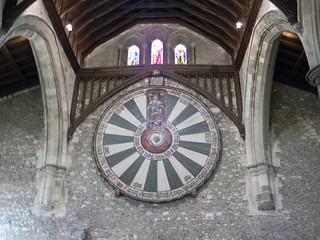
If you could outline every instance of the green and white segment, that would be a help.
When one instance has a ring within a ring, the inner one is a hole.
[[[145,93],[149,88],[136,90],[123,97],[104,112],[99,122],[95,135],[94,146],[95,156],[98,164],[108,181],[125,195],[142,201],[157,202],[169,201],[183,197],[202,185],[205,180],[211,175],[219,156],[220,146],[220,138],[217,126],[210,111],[196,98],[182,91],[172,88],[160,87],[168,92],[166,106],[167,128],[172,136],[172,142],[166,151],[159,153],[151,153],[141,145],[141,133],[146,129],[147,107],[147,97]]]

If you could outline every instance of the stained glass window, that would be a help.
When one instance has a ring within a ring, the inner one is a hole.
[[[137,45],[131,45],[133,46],[129,47],[128,52],[127,65],[132,66],[140,65],[139,64],[139,57],[140,51],[139,47],[135,46]]]
[[[182,44],[180,44],[175,47],[175,64],[187,64],[187,52],[186,47]]]
[[[163,44],[161,40],[157,39],[152,42],[151,51],[151,64],[163,64]]]

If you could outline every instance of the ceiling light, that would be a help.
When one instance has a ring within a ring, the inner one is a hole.
[[[71,32],[73,29],[73,25],[72,27],[71,21],[67,20],[65,27],[68,32]]]
[[[243,24],[239,19],[236,23],[236,28],[238,29],[242,28]]]
[[[243,26],[245,17],[246,18],[250,16],[240,16],[237,18],[236,27],[237,29],[241,29]]]

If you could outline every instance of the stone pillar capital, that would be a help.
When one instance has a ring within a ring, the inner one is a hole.
[[[318,92],[319,99],[320,97],[320,64],[317,65],[310,69],[306,76],[306,81],[311,85],[317,88]]]
[[[311,85],[315,87],[320,84],[320,64],[319,64],[315,66],[309,70],[306,76],[306,81]]]

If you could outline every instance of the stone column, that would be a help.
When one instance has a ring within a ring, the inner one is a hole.
[[[165,56],[167,57],[166,62],[163,63],[165,64],[171,64],[171,59],[172,59],[171,56],[171,47],[170,43],[167,43],[166,46],[166,52],[164,53],[164,57]],[[174,62],[172,63],[173,65],[174,63]]]
[[[147,44],[142,44],[142,64],[145,65],[146,64],[147,52]]]
[[[122,65],[123,53],[123,47],[124,46],[120,45],[118,47],[118,54],[117,52],[118,58],[118,63],[117,61],[118,66],[121,66]]]
[[[306,81],[312,86],[316,87],[318,91],[319,99],[320,97],[320,64],[319,64],[310,69],[306,76]]]
[[[190,51],[188,48],[188,64],[196,64],[196,56],[195,43],[191,43],[190,47]]]

